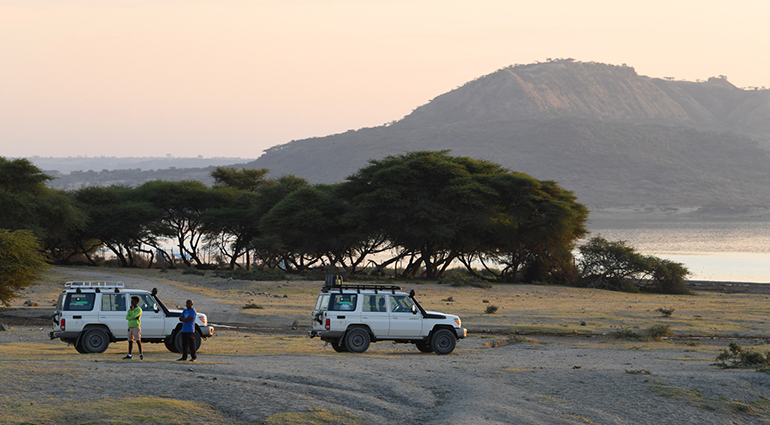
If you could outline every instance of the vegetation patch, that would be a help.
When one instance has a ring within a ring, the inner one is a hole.
[[[645,331],[640,333],[628,328],[622,328],[610,334],[611,337],[618,339],[633,341],[659,341],[666,337],[673,335],[670,329],[670,325],[654,325]]]
[[[637,370],[625,370],[625,373],[632,374],[651,375],[653,374],[648,370],[644,369],[639,369]]]
[[[267,425],[281,425],[285,424],[304,425],[359,425],[364,423],[360,418],[349,412],[337,410],[333,411],[321,408],[311,408],[304,412],[288,412],[271,415],[262,422]]]
[[[734,341],[730,343],[729,348],[725,350],[716,357],[716,365],[722,368],[753,368],[761,372],[770,373],[770,351],[766,352],[764,355],[756,351],[744,349]]]
[[[153,423],[162,424],[239,424],[242,423],[213,408],[200,402],[195,402],[144,396],[133,396],[120,399],[105,398],[95,401],[76,401],[50,397],[46,399],[17,397],[0,399],[0,408],[3,412],[2,422],[23,424],[36,423],[82,423],[139,424]]]
[[[254,303],[250,303],[245,305],[241,308],[246,309],[263,309],[264,307],[258,304]]]
[[[686,390],[674,387],[670,387],[660,383],[655,383],[648,389],[653,393],[659,396],[668,398],[676,401],[685,403],[698,408],[724,414],[740,414],[753,415],[762,414],[756,410],[767,410],[761,405],[757,405],[758,409],[755,409],[752,405],[731,400],[727,398],[710,398],[702,395],[698,389]]]

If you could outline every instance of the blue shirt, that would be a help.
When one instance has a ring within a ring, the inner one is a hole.
[[[197,312],[192,308],[183,310],[181,317],[184,318],[192,317],[193,320],[182,322],[182,327],[181,332],[185,332],[189,333],[195,331],[195,319]]]

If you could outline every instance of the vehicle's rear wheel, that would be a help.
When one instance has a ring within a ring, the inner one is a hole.
[[[357,353],[361,353],[365,352],[368,348],[370,344],[370,338],[369,334],[366,330],[359,328],[355,328],[347,332],[344,343],[346,347],[350,352]]]
[[[176,332],[173,340],[175,348],[177,353],[183,353],[182,336],[182,332]],[[200,348],[202,341],[200,334],[198,332],[194,332],[196,351],[197,352]]]
[[[446,329],[440,329],[435,331],[431,339],[431,346],[436,354],[443,355],[449,354],[454,350],[456,343],[456,338],[454,334],[450,331]]]
[[[88,352],[83,348],[82,341],[80,340],[78,340],[73,344],[77,352],[81,354],[88,354]]]
[[[417,349],[421,352],[426,353],[430,353],[434,352],[428,341],[423,341],[419,342],[416,342],[415,345]]]
[[[101,329],[88,329],[83,335],[80,342],[82,350],[88,353],[103,353],[108,347],[110,340],[107,332]]]
[[[341,353],[342,352],[349,352],[347,348],[345,346],[343,341],[341,340],[336,340],[334,341],[330,341],[330,343],[335,352]]]

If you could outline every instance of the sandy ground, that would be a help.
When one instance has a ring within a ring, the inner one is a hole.
[[[20,367],[14,376],[0,376],[4,394],[18,394],[33,398],[55,397],[74,398],[122,397],[138,394],[205,402],[241,421],[255,423],[281,412],[301,412],[314,407],[350,412],[366,424],[679,424],[755,424],[770,423],[770,375],[749,370],[724,370],[712,365],[715,351],[698,348],[698,344],[623,342],[595,337],[536,337],[540,344],[516,343],[491,348],[489,335],[472,336],[459,342],[455,352],[447,356],[419,353],[413,346],[377,342],[364,354],[338,354],[317,339],[306,339],[312,353],[270,355],[206,354],[206,344],[217,344],[217,337],[203,343],[198,364],[175,362],[176,355],[156,349],[143,361],[121,361],[121,348],[113,344],[106,354],[77,356],[64,362],[40,360],[34,363],[50,373],[30,372],[36,379],[25,379],[25,367]],[[240,327],[255,319],[213,294],[207,296],[172,285],[160,283],[161,299],[182,304],[186,298],[196,299],[196,308],[208,314],[212,322]],[[19,342],[63,346],[61,342],[47,340],[47,327],[18,323],[0,334],[0,346]],[[139,277],[112,276],[104,271],[78,271],[79,278],[123,280],[129,287],[156,285]],[[286,322],[290,314],[261,329],[293,336],[308,329],[291,330]],[[219,335],[237,335],[253,333],[255,329],[219,327]],[[726,346],[730,341],[713,340],[703,343]]]

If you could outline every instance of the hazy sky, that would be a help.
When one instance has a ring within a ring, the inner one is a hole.
[[[563,58],[633,66],[640,75],[692,80],[724,74],[736,86],[770,86],[770,0],[645,0],[478,0],[328,1],[318,0],[236,1],[152,0],[3,0],[0,4],[0,156],[219,156],[257,158],[265,148],[291,141],[380,125],[401,118],[418,106],[473,79],[509,65]]]

